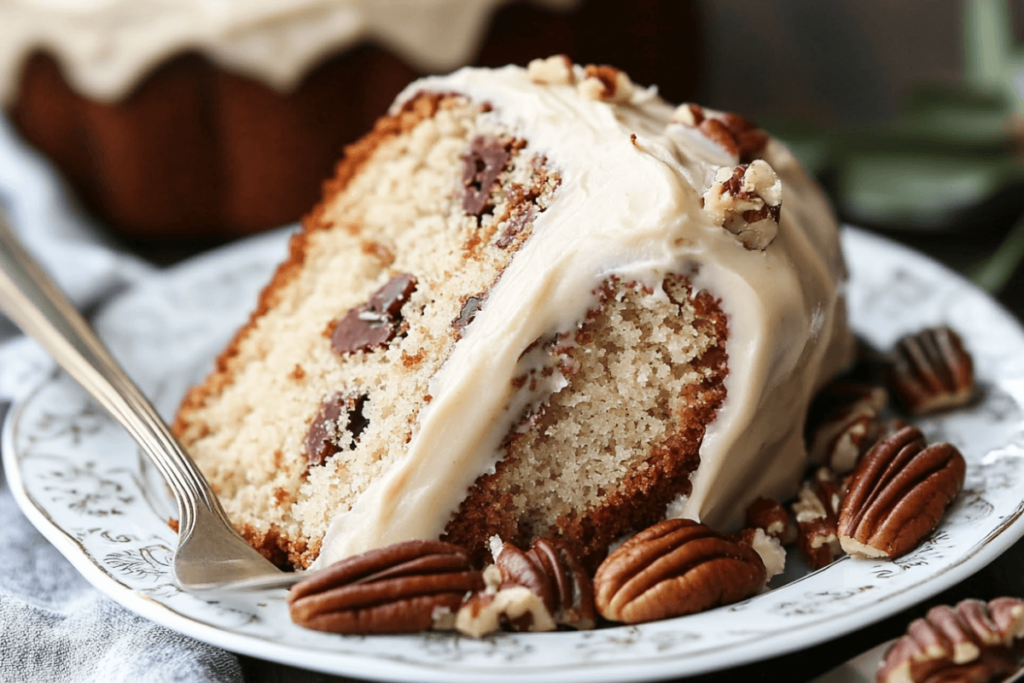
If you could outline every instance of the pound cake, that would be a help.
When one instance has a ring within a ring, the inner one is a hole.
[[[587,61],[604,49],[684,96],[693,90],[702,54],[696,5],[669,0],[266,0],[255,2],[212,0],[0,0],[0,103],[19,133],[56,164],[83,204],[112,229],[142,245],[229,238],[297,221],[316,201],[343,147],[363,134],[408,82],[419,75],[447,71],[469,63],[503,64],[563,50]],[[607,38],[611,24],[621,31],[614,42]],[[680,70],[676,59],[694,66]]]
[[[805,468],[804,421],[812,394],[848,363],[853,349],[841,295],[845,275],[838,230],[825,198],[785,147],[742,118],[689,105],[674,107],[611,66],[575,66],[564,56],[494,70],[470,68],[412,83],[366,137],[351,146],[249,320],[220,357],[213,373],[186,398],[173,425],[244,537],[281,565],[316,566],[407,539],[436,538],[464,545],[480,560],[492,536],[526,547],[542,535],[570,543],[592,569],[617,539],[667,517],[689,517],[723,529],[738,528],[747,505],[762,495],[783,500],[794,492]]]

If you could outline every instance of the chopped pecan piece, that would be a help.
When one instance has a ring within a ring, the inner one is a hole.
[[[842,551],[837,532],[839,510],[843,499],[842,486],[836,481],[833,473],[828,468],[820,467],[810,481],[804,483],[798,493],[798,499],[791,505],[798,528],[797,545],[804,561],[810,568],[816,570],[828,565],[840,555]]]
[[[766,570],[766,582],[775,576],[784,572],[786,561],[786,552],[778,538],[767,534],[762,528],[747,528],[740,531],[739,538],[740,542],[753,548],[761,558]]]
[[[723,167],[719,170],[715,182],[703,195],[704,209],[713,222],[735,235],[748,250],[765,250],[777,236],[782,196],[781,182],[772,167],[764,160],[756,160],[748,164],[739,165],[734,168]]]
[[[400,314],[402,307],[416,289],[417,281],[412,274],[403,273],[395,276],[379,289],[372,294],[368,302],[347,312],[342,318],[334,322],[331,337],[332,350],[339,355],[345,355],[361,351],[370,351],[384,346],[398,334],[402,319]]]
[[[515,631],[531,631],[552,630],[559,625],[579,630],[595,628],[597,616],[590,579],[573,552],[561,540],[539,539],[526,552],[510,543],[504,543],[496,552],[495,565],[498,575],[485,593],[474,596],[460,610],[457,620],[459,630],[475,637],[497,630],[503,626]]]
[[[987,604],[979,600],[964,600],[954,607],[940,606],[931,608],[923,619],[918,619],[911,623],[906,634],[897,640],[889,650],[877,673],[877,683],[960,681],[981,683],[998,680],[1016,671],[1019,665],[1019,654],[1014,642],[1024,634],[1024,602],[1015,598],[997,598]]]
[[[578,91],[582,97],[589,99],[617,103],[628,102],[633,95],[634,85],[626,73],[614,67],[609,66],[587,65],[585,69],[584,78],[577,86]]]
[[[609,555],[599,567],[594,578],[595,602],[600,614],[610,620],[628,623],[639,623],[700,612],[718,605],[730,604],[751,596],[764,586],[767,571],[760,557],[751,547],[692,520],[670,519],[659,523],[630,538]]]
[[[781,503],[773,499],[760,497],[749,506],[746,512],[746,524],[747,528],[762,529],[769,536],[776,538],[784,545],[792,544],[797,538],[797,529],[789,513]]]
[[[965,461],[957,449],[948,442],[927,446],[921,431],[913,427],[907,427],[878,443],[862,458],[851,476],[840,512],[838,531],[843,550],[854,556],[895,559],[910,551],[937,526],[944,512],[962,488],[965,475]]]
[[[907,336],[898,341],[884,368],[884,375],[888,385],[907,412],[913,415],[923,415],[967,404],[973,399],[975,387],[972,358],[965,348],[959,335],[949,327],[928,328]]]
[[[548,85],[572,85],[575,81],[572,60],[564,54],[560,54],[544,59],[534,59],[527,65],[527,75],[533,83]]]
[[[516,585],[525,586],[541,597],[556,623],[580,630],[593,628],[596,624],[596,611],[593,600],[593,588],[588,575],[571,549],[562,540],[541,538],[537,540],[525,553],[509,543],[505,543],[495,561],[502,574],[501,588]]]
[[[768,135],[754,123],[736,114],[705,109],[695,104],[682,104],[674,112],[670,120],[698,130],[708,138],[716,143],[741,163],[749,163],[760,157],[769,140]]]
[[[884,388],[864,384],[849,382],[836,382],[824,388],[815,398],[808,415],[808,455],[812,462],[826,464],[834,473],[843,474],[851,472],[862,454],[872,445],[878,429],[877,418],[888,402],[888,395]]]
[[[461,547],[439,541],[417,540],[397,544],[343,560],[296,584],[288,594],[289,615],[296,624],[310,629],[351,634],[416,632],[430,629],[438,610],[458,610],[466,593],[483,588],[481,572],[470,569],[468,555]]]
[[[492,564],[483,572],[487,588],[470,596],[462,605],[455,617],[455,627],[460,633],[476,638],[507,628],[523,631],[553,631],[557,626],[543,600],[527,586],[515,585],[498,589],[502,582],[501,571]]]

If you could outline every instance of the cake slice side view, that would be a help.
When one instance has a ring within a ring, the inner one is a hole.
[[[465,545],[481,560],[491,535],[525,545],[543,535],[564,537],[593,566],[619,537],[669,516],[688,516],[725,528],[738,525],[744,508],[759,495],[783,498],[794,491],[807,462],[801,432],[812,393],[847,363],[853,350],[842,304],[843,269],[836,224],[822,195],[785,148],[740,118],[687,105],[674,108],[611,67],[579,67],[558,56],[523,68],[467,69],[412,84],[370,134],[351,147],[246,325],[218,361],[216,370],[186,398],[174,426],[246,538],[278,563],[307,567],[411,538],[442,538]]]

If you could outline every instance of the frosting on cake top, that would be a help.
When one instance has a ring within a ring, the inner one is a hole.
[[[198,50],[225,68],[253,77],[284,91],[296,84],[307,68],[328,54],[367,40],[386,46],[421,71],[448,71],[470,60],[493,10],[511,0],[0,0],[0,103],[9,104],[16,95],[17,75],[25,58],[38,48],[56,55],[67,80],[80,92],[94,99],[113,102],[126,94],[151,68],[180,51]],[[580,0],[531,0],[536,3],[560,10],[575,6]]]
[[[610,276],[640,283],[663,297],[662,280],[670,273],[686,274],[697,291],[706,290],[719,299],[729,323],[727,397],[704,437],[690,497],[677,500],[665,514],[699,519],[717,527],[739,526],[746,507],[756,495],[783,497],[793,493],[807,463],[802,431],[807,407],[815,391],[849,361],[853,350],[841,293],[845,276],[837,225],[823,194],[785,147],[737,118],[687,105],[674,109],[650,89],[635,88],[625,74],[609,68],[583,69],[557,57],[524,68],[462,69],[449,76],[424,79],[409,86],[395,106],[423,91],[463,94],[492,106],[490,113],[526,142],[526,152],[544,156],[562,178],[554,201],[537,218],[532,232],[430,385],[431,400],[421,412],[406,455],[387,474],[372,483],[349,510],[333,519],[315,567],[395,541],[439,536],[477,476],[490,471],[499,457],[501,441],[526,406],[541,401],[552,386],[509,392],[515,378],[525,375],[541,354],[524,353],[535,340],[574,330],[597,300],[594,291]]]

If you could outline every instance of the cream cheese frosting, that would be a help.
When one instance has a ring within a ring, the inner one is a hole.
[[[79,92],[96,100],[111,102],[123,97],[151,68],[180,51],[198,50],[225,68],[253,77],[283,91],[295,86],[307,68],[329,54],[369,39],[390,49],[423,72],[448,71],[470,60],[495,9],[511,0],[0,0],[0,104],[10,104],[16,95],[17,74],[28,55],[39,48],[55,54],[67,79]],[[580,0],[531,0],[537,4],[559,10],[573,8]]]
[[[706,290],[719,299],[729,324],[727,397],[704,437],[690,495],[674,503],[665,514],[699,519],[719,528],[737,527],[748,504],[760,494],[782,498],[793,493],[807,463],[802,428],[812,393],[850,361],[852,347],[841,294],[845,276],[837,225],[822,193],[783,144],[770,140],[758,160],[748,165],[687,122],[687,110],[664,103],[654,88],[635,88],[619,73],[609,96],[576,66],[562,78],[550,77],[547,68],[462,69],[448,76],[427,78],[409,86],[394,107],[421,92],[460,93],[492,107],[490,114],[527,143],[526,152],[544,156],[562,179],[554,202],[538,216],[531,235],[491,291],[488,299],[430,385],[431,402],[421,411],[406,455],[384,476],[372,483],[349,510],[333,518],[315,567],[367,550],[410,539],[438,537],[477,477],[494,469],[502,440],[525,406],[541,401],[558,385],[512,391],[513,379],[529,372],[537,354],[523,354],[536,340],[575,330],[596,300],[593,292],[610,276],[641,283],[663,297],[661,283],[669,273],[686,274],[697,291]],[[758,229],[754,240],[738,216],[758,208],[777,212],[777,235]],[[742,196],[722,190],[730,177],[736,177]]]

